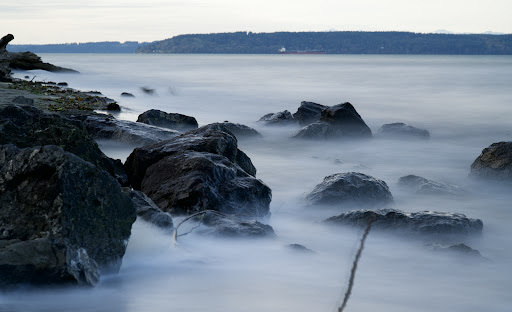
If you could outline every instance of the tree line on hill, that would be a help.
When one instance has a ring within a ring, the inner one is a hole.
[[[241,32],[227,33],[178,35],[172,38],[154,42],[138,48],[136,53],[234,53],[275,54],[282,46],[289,50],[322,50],[328,54],[455,54],[484,55],[496,54],[501,55],[512,54],[512,35],[466,34],[425,34],[406,32],[361,32],[346,31],[342,32],[286,32],[264,33]]]

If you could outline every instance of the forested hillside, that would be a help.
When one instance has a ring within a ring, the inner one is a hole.
[[[495,54],[499,55],[512,54],[512,35],[456,34],[425,34],[406,32],[287,32],[265,33],[238,32],[234,33],[200,34],[181,35],[168,39],[142,46],[137,49],[137,53],[244,53],[267,54],[277,53],[278,49],[284,46],[287,50],[306,50],[321,49],[330,54],[471,54]]]

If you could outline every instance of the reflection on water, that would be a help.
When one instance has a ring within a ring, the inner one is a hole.
[[[195,116],[200,125],[227,120],[253,126],[264,135],[262,139],[239,141],[240,148],[250,156],[258,171],[258,177],[271,187],[273,194],[270,222],[279,238],[275,240],[250,241],[207,239],[194,233],[180,238],[180,246],[172,249],[170,236],[140,221],[136,222],[120,274],[103,277],[101,284],[93,289],[24,289],[0,294],[0,311],[335,311],[342,297],[361,233],[361,229],[324,227],[319,221],[344,211],[346,207],[321,208],[304,206],[303,197],[327,175],[340,172],[358,171],[386,181],[395,199],[394,208],[410,211],[432,210],[462,213],[485,222],[482,236],[464,238],[460,241],[482,253],[490,261],[475,261],[459,255],[434,252],[420,241],[390,233],[370,232],[346,311],[509,311],[512,300],[509,293],[512,286],[511,220],[512,216],[510,186],[481,184],[468,178],[470,163],[491,143],[511,139],[512,91],[512,57],[384,56],[289,56],[165,55],[42,55],[45,61],[79,70],[83,74],[59,76],[37,71],[37,78],[68,82],[71,87],[98,90],[115,99],[125,108],[120,118],[135,120],[139,113],[153,108]],[[328,142],[289,140],[298,128],[265,128],[254,122],[266,113],[287,110],[294,112],[302,99],[330,105],[350,100],[375,134],[383,123],[402,122],[431,131],[431,139],[427,141],[403,141],[378,139],[356,142]],[[419,196],[397,187],[398,178],[410,174],[457,185],[470,192],[466,198]],[[99,146],[110,156],[124,160],[134,147],[102,141]],[[312,254],[295,253],[284,246],[292,243],[301,244],[316,252]],[[143,86],[155,89],[156,95],[149,96],[139,90]],[[136,98],[120,98],[120,92],[132,92]]]

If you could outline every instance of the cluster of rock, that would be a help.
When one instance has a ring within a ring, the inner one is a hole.
[[[292,114],[287,110],[280,112],[267,114],[260,118],[259,122],[269,126],[299,125],[302,129],[293,137],[304,139],[348,139],[367,138],[372,137],[372,131],[366,124],[353,105],[348,102],[331,106],[327,106],[313,102],[303,101],[298,109],[296,113]],[[430,136],[429,131],[409,126],[403,123],[393,123],[383,125],[378,132],[378,137],[393,138],[413,138],[428,139]]]

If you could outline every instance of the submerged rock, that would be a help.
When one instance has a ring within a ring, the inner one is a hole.
[[[295,125],[296,121],[288,110],[286,110],[281,112],[275,113],[270,113],[265,115],[258,120],[258,122],[260,122],[267,126],[280,126]]]
[[[457,196],[461,196],[469,194],[464,190],[455,185],[451,185],[426,179],[425,178],[413,175],[410,175],[399,178],[398,185],[404,188],[408,188],[414,190],[414,192],[418,194],[429,195],[438,195]]]
[[[380,209],[378,210],[358,210],[347,212],[325,220],[326,223],[330,223],[344,225],[350,225],[360,227],[366,227],[369,221],[373,218],[372,229],[390,230],[397,231],[406,231],[419,234],[438,235],[465,235],[482,233],[483,224],[481,220],[468,218],[464,214],[441,212],[423,211],[414,213],[401,211],[396,209]]]
[[[272,227],[255,220],[240,219],[235,217],[222,216],[217,214],[210,213],[206,213],[202,223],[207,227],[202,227],[199,232],[206,235],[221,237],[238,238],[275,238],[276,235]]]
[[[413,138],[426,139],[430,138],[430,133],[426,130],[413,127],[407,125],[403,123],[393,123],[389,124],[386,124],[381,127],[378,132],[378,136],[387,137],[392,138],[390,137],[403,138]]]
[[[319,121],[309,125],[300,130],[294,137],[296,138],[309,139],[330,139],[353,138],[368,138],[372,136],[372,132],[352,105],[349,102],[340,104],[324,109],[321,113]]]
[[[135,97],[132,93],[124,92],[122,92],[121,95],[123,97]]]
[[[148,197],[143,193],[139,191],[133,190],[129,188],[123,188],[124,192],[131,198],[135,206],[136,212],[138,217],[145,221],[150,223],[160,228],[165,230],[172,231],[174,227],[172,217],[170,214],[163,211]]]
[[[11,143],[21,148],[26,147],[49,145],[55,145],[59,146],[68,152],[72,153],[106,171],[118,179],[121,184],[127,184],[127,178],[123,168],[119,163],[107,157],[99,148],[97,144],[87,133],[80,122],[68,119],[58,115],[44,112],[32,106],[6,105],[8,106],[0,106],[0,144],[7,144]]]
[[[438,244],[431,244],[430,247],[435,251],[443,252],[445,253],[456,254],[470,257],[474,259],[484,260],[488,260],[484,257],[483,257],[479,251],[472,248],[463,243],[461,243],[453,245],[446,245],[440,244],[436,243]]]
[[[130,155],[126,161],[125,165],[132,187],[140,191],[142,181],[148,168],[162,159],[185,151],[193,151],[210,153],[224,156],[231,162],[239,166],[248,174],[254,176],[256,175],[256,169],[248,156],[237,148],[237,141],[235,136],[224,127],[218,124],[214,124],[204,126],[198,129],[182,134],[171,139],[135,149]]]
[[[286,245],[287,248],[295,252],[298,252],[306,254],[312,254],[316,253],[312,250],[300,244],[297,244],[293,243],[295,244],[290,244]]]
[[[140,123],[122,120],[118,120],[111,116],[99,115],[92,116],[88,116],[82,121],[91,136],[96,139],[110,139],[121,142],[131,144],[142,146],[143,145],[153,144],[160,141],[166,140],[181,134],[180,132],[173,130],[161,128]]]
[[[93,285],[97,283],[100,272],[118,272],[135,217],[135,210],[132,202],[122,191],[120,186],[113,177],[84,160],[55,146],[48,146],[20,149],[11,144],[0,146],[0,268],[0,286],[18,283],[68,283]]]
[[[138,116],[137,122],[144,123],[150,125],[166,128],[181,131],[186,131],[198,128],[198,124],[195,118],[193,117],[175,113],[168,113],[158,110],[152,109],[143,113]]]
[[[375,178],[365,174],[354,172],[349,172],[345,173],[338,173],[325,177],[323,182],[317,185],[311,193],[306,196],[306,201],[311,205],[336,205],[359,204],[373,206],[382,206],[393,202],[393,197],[387,185],[384,181]]]
[[[329,108],[329,106],[327,106],[312,102],[302,101],[301,104],[296,113],[293,114],[293,118],[298,122],[301,127],[303,127],[315,122],[319,121],[321,114],[322,110]]]
[[[483,150],[480,156],[478,156],[471,166],[470,176],[491,180],[502,181],[512,181],[512,142],[500,142],[498,143],[494,143]]]

